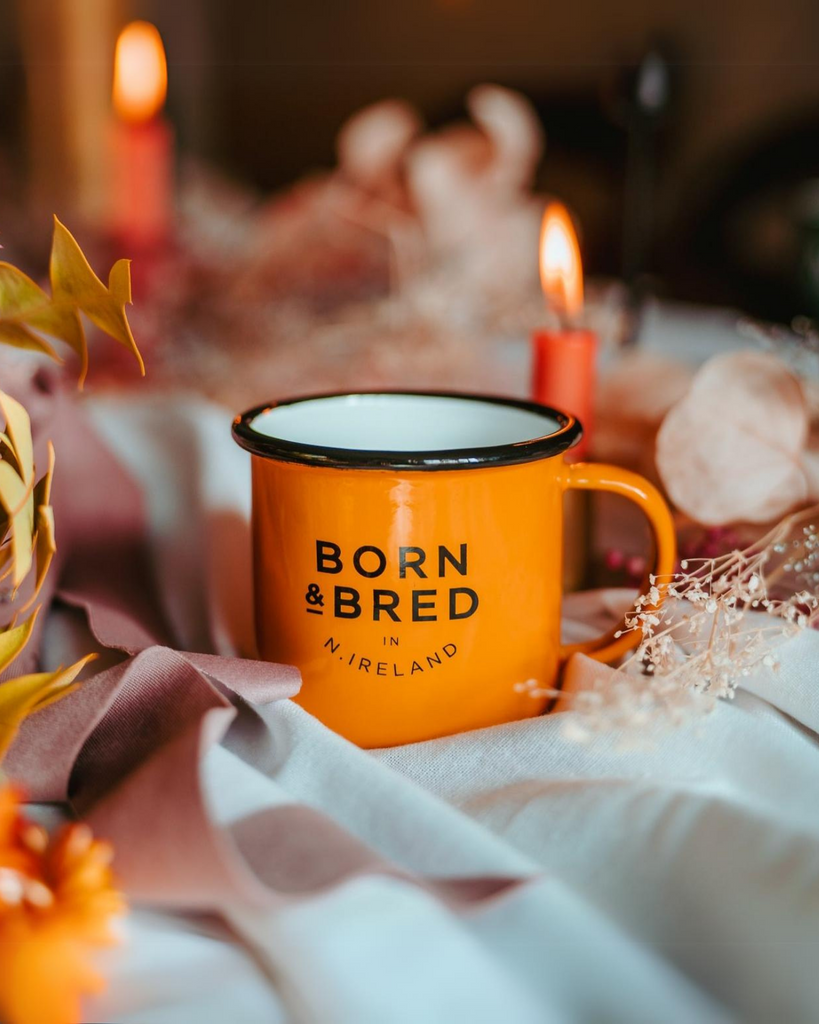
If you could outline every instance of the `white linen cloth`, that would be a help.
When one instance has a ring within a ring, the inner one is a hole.
[[[127,943],[103,958],[110,980],[107,993],[86,1003],[86,1020],[127,1024],[253,1024],[303,1021],[348,1024],[599,1022],[815,1021],[819,1015],[819,637],[811,631],[780,650],[781,670],[750,681],[736,699],[696,726],[657,736],[654,749],[622,754],[607,737],[581,747],[562,737],[564,713],[385,751],[365,752],[344,741],[289,701],[242,713],[224,744],[211,750],[204,765],[209,797],[218,821],[231,825],[265,806],[296,802],[317,808],[381,854],[415,873],[432,876],[519,875],[529,880],[513,891],[458,914],[409,881],[365,875],[266,915],[236,910],[226,922],[135,908],[126,925]],[[233,653],[231,638],[248,629],[250,600],[248,539],[249,459],[230,439],[230,415],[198,401],[158,398],[96,402],[91,410],[102,435],[146,489],[158,573],[183,647]],[[595,594],[570,598],[565,614],[578,636],[605,606]]]

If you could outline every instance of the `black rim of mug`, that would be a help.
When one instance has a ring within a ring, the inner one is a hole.
[[[313,394],[259,405],[236,417],[233,423],[233,436],[239,445],[254,455],[278,461],[342,469],[411,470],[421,471],[461,470],[480,467],[514,465],[554,457],[572,448],[582,437],[582,426],[574,416],[535,402],[482,394],[436,391],[408,391],[375,390]],[[466,400],[515,408],[560,423],[560,428],[540,437],[499,445],[428,451],[384,451],[313,445],[281,439],[260,433],[251,426],[256,417],[278,407],[325,399],[380,396],[424,397]]]

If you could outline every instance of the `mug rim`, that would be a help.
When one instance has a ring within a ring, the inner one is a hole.
[[[515,465],[550,458],[563,453],[578,443],[582,435],[582,425],[575,416],[537,402],[494,395],[466,392],[376,389],[311,394],[260,404],[235,417],[232,429],[234,440],[253,455],[277,461],[341,469],[360,469],[425,471],[462,470],[481,467]],[[325,446],[286,440],[260,433],[250,425],[255,418],[276,408],[316,400],[373,396],[424,397],[466,400],[515,408],[560,423],[559,429],[535,438],[495,445],[435,450],[393,451]]]

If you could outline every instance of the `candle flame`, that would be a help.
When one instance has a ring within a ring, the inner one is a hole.
[[[543,291],[550,303],[561,313],[569,317],[577,316],[583,309],[583,274],[579,247],[575,230],[567,210],[561,203],[554,202],[547,205],[542,222],[540,241],[540,274]]]
[[[116,45],[114,69],[113,100],[115,109],[119,116],[130,122],[146,122],[155,116],[164,104],[167,88],[167,70],[165,53],[161,38],[156,27],[146,21],[135,21],[126,26],[119,35]]]

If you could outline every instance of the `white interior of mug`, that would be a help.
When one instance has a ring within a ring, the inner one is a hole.
[[[494,402],[435,395],[363,394],[310,399],[274,407],[259,414],[251,422],[252,429],[261,435],[301,444],[368,451],[440,451],[498,446],[533,440],[555,433],[562,425],[552,416]]]

